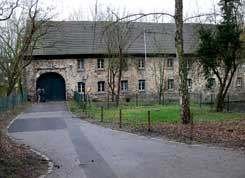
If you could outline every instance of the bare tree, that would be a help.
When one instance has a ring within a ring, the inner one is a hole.
[[[22,75],[25,68],[27,66],[31,63],[32,58],[32,54],[34,50],[39,44],[41,38],[45,35],[47,31],[44,27],[49,19],[47,13],[42,11],[39,7],[39,0],[33,0],[27,4],[21,4],[21,10],[20,15],[14,15],[0,28],[1,32],[0,37],[0,50],[2,58],[0,62],[0,68],[3,73],[5,79],[6,87],[6,94],[10,95],[14,89],[16,84],[20,84],[20,88],[22,88]]]
[[[176,55],[179,60],[179,74],[180,82],[179,86],[180,90],[180,95],[181,115],[181,119],[184,125],[190,123],[190,105],[188,88],[187,83],[187,76],[188,72],[187,67],[187,62],[184,58],[184,52],[183,31],[183,23],[195,18],[200,18],[200,17],[213,15],[213,13],[211,14],[201,14],[183,19],[183,0],[175,0],[175,15],[170,14],[172,13],[163,12],[143,13],[139,13],[127,15],[122,18],[118,18],[117,14],[114,13],[116,20],[115,24],[119,22],[124,20],[131,21],[137,21],[148,16],[154,16],[159,18],[163,16],[167,16],[173,19],[176,25],[175,42],[176,51]],[[122,45],[118,45],[118,48],[119,66],[122,66],[124,60],[123,53]],[[120,91],[120,80],[118,80],[118,87],[117,97],[119,97]],[[119,70],[119,78],[121,78],[122,72],[122,70]],[[122,35],[118,35],[118,38],[122,37]],[[119,102],[118,100],[117,103]]]
[[[121,87],[121,80],[123,72],[127,66],[128,61],[126,56],[125,55],[133,40],[131,39],[135,37],[133,37],[131,32],[133,29],[133,25],[129,23],[123,22],[119,22],[121,23],[114,23],[114,24],[107,27],[105,31],[106,35],[104,39],[107,46],[107,51],[110,58],[109,61],[109,71],[111,79],[109,79],[109,85],[113,96],[115,92],[115,79],[117,75],[117,84],[116,101],[116,105],[119,106],[120,95]]]
[[[183,0],[175,0],[175,15],[170,14],[170,13],[163,12],[157,13],[159,12],[149,13],[144,13],[132,14],[124,17],[118,20],[130,19],[130,21],[136,21],[143,17],[151,15],[165,16],[172,17],[175,21],[176,28],[175,39],[176,55],[179,61],[179,72],[180,84],[179,88],[180,92],[180,99],[181,111],[180,116],[183,124],[187,124],[190,123],[190,110],[189,93],[187,83],[187,77],[188,73],[187,66],[187,62],[184,58],[184,52],[183,31],[183,26],[184,22],[183,15]],[[208,14],[200,14],[199,16],[186,18],[185,21],[202,16],[206,15]]]
[[[116,78],[118,74],[119,70],[119,58],[117,57],[116,50],[116,44],[114,44],[115,40],[114,37],[113,32],[111,29],[107,29],[105,33],[106,37],[104,38],[106,46],[107,51],[108,63],[108,86],[110,90],[111,95],[111,99],[113,103],[114,102],[116,94]]]
[[[166,71],[166,61],[165,57],[162,57],[158,59],[155,59],[151,62],[153,62],[152,69],[154,77],[156,88],[157,86],[157,91],[159,103],[161,105],[164,100],[164,93],[166,88],[165,83],[166,85],[166,75],[165,77]],[[154,44],[154,45],[156,49],[156,53],[163,53],[164,51],[164,50],[161,45],[161,43],[158,38],[160,34],[161,35],[166,34],[166,31],[165,33],[163,28],[161,33],[161,31],[157,32],[153,32],[151,31],[147,32],[148,36],[151,34],[153,36]],[[154,18],[154,22],[156,20],[158,23],[158,17]]]
[[[70,15],[69,14],[68,20],[73,21],[80,21],[84,20],[84,16],[82,8],[80,8],[77,10],[74,9]]]
[[[0,5],[0,21],[4,21],[9,19],[12,15],[13,14],[15,9],[19,6],[19,0],[12,1],[10,0],[1,0]]]
[[[120,95],[121,87],[121,80],[123,73],[127,68],[128,64],[128,58],[126,55],[127,51],[133,43],[139,36],[142,33],[140,32],[137,34],[131,32],[135,30],[136,26],[132,23],[129,23],[126,21],[117,22],[120,18],[119,15],[122,14],[121,16],[126,16],[126,9],[120,10],[119,8],[117,11],[107,8],[106,13],[97,13],[97,20],[104,21],[99,23],[103,23],[102,40],[106,47],[107,54],[108,60],[108,85],[110,90],[112,102],[116,98],[116,105],[119,106]]]
[[[153,63],[153,73],[156,87],[157,87],[158,98],[159,104],[163,104],[162,103],[164,100],[165,82],[166,84],[165,76],[166,60],[164,59],[157,59],[159,60],[154,60]]]

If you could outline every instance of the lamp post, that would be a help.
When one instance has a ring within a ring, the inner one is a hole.
[[[84,84],[84,89],[83,94],[84,98],[83,102],[84,100],[84,105],[83,112],[85,112],[86,108],[86,100],[87,102],[86,95],[86,82],[88,78],[88,74],[87,76],[83,76],[82,78],[83,86]]]
[[[88,76],[84,77],[86,76],[83,76],[82,81],[84,85],[84,92],[83,90],[84,101],[86,101],[86,82],[88,78]]]

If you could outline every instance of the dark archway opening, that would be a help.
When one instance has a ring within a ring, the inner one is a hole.
[[[66,99],[66,94],[65,81],[64,79],[60,74],[52,72],[48,72],[50,73],[45,73],[40,76],[37,80],[36,87],[36,89],[41,88],[39,89],[44,89],[45,93],[45,101],[62,101]]]

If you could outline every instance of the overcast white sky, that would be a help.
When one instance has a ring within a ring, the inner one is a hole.
[[[126,10],[133,13],[142,12],[147,12],[162,11],[174,13],[174,4],[175,0],[98,0],[98,3],[104,7],[108,6],[115,9],[121,8],[119,9],[128,9]],[[57,20],[67,20],[72,11],[80,9],[83,13],[84,20],[87,20],[90,15],[95,3],[95,0],[41,0],[42,3],[46,5],[51,5],[55,7],[58,13]],[[194,14],[206,13],[210,11],[213,7],[213,5],[217,5],[218,0],[184,0],[184,12],[185,16],[190,16]]]

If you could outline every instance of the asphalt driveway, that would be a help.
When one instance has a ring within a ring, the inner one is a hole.
[[[150,138],[113,130],[88,123],[72,117],[67,110],[66,103],[62,102],[50,102],[32,105],[33,107],[17,117],[16,121],[9,127],[9,134],[15,138],[20,142],[24,143],[45,154],[54,162],[55,166],[54,170],[47,178],[245,178],[245,156],[244,152],[227,149],[195,145],[187,145],[156,138]]]

